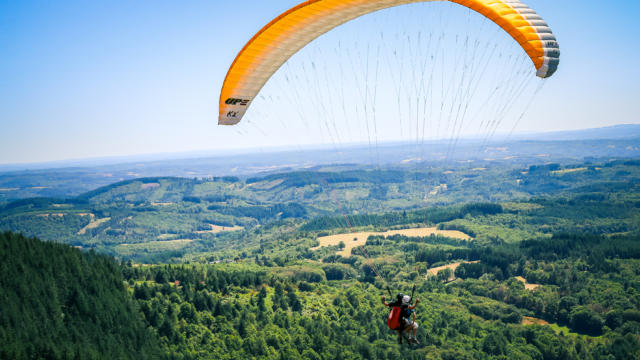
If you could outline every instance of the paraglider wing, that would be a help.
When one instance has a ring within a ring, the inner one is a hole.
[[[358,17],[383,9],[407,4],[430,1],[449,1],[469,8],[487,17],[501,27],[516,40],[532,60],[539,77],[546,78],[554,74],[558,67],[560,53],[558,44],[555,37],[545,21],[530,8],[519,0],[308,0],[282,14],[267,25],[250,40],[240,52],[231,66],[222,88],[219,107],[219,125],[235,125],[242,119],[254,99],[271,76],[293,55],[316,38],[336,27]]]

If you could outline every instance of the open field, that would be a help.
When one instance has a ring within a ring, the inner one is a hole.
[[[551,329],[557,334],[563,336],[567,336],[571,334],[574,335],[578,335],[578,333],[572,331],[568,327],[559,325],[555,323],[550,323],[542,319],[537,318],[533,317],[524,316],[521,324],[526,326],[534,325],[547,326]]]
[[[168,206],[175,205],[175,203],[171,202],[152,202],[151,205],[154,206]]]
[[[429,269],[428,269],[426,278],[427,277],[432,276],[437,276],[437,274],[441,271],[446,269],[450,269],[452,271],[452,275],[450,279],[448,279],[449,281],[455,279],[455,275],[454,275],[456,270],[461,264],[466,263],[477,263],[480,261],[475,261],[473,262],[459,262],[446,265]]]
[[[552,171],[551,173],[554,175],[561,175],[565,174],[572,173],[587,171],[587,167],[582,167],[578,168],[567,169]]]
[[[524,316],[522,321],[522,325],[541,325],[545,326],[550,324],[546,321],[538,318]]]
[[[284,179],[278,179],[276,180],[270,181],[266,181],[258,182],[250,185],[248,186],[252,187],[257,190],[270,190],[280,185],[284,182]]]
[[[89,230],[96,228],[102,224],[110,220],[112,218],[109,218],[109,217],[96,220],[93,219],[93,214],[91,214],[92,219],[90,223],[80,230],[79,230],[77,234],[79,235],[83,235]]]
[[[210,224],[209,225],[211,226],[211,230],[198,231],[195,233],[202,234],[206,233],[215,234],[224,232],[228,232],[239,231],[244,230],[244,227],[238,226],[228,227],[230,226],[221,226]]]
[[[525,289],[528,290],[532,291],[537,289],[537,288],[541,286],[540,284],[532,284],[528,283],[526,279],[523,277],[520,276],[516,277],[516,279],[521,282],[525,285]]]
[[[337,252],[337,254],[346,257],[351,257],[351,250],[356,247],[365,245],[368,237],[372,235],[377,236],[383,236],[402,235],[410,237],[427,237],[432,235],[436,235],[465,240],[471,240],[472,238],[468,235],[459,231],[439,230],[434,227],[431,228],[419,228],[399,230],[393,230],[385,232],[362,232],[343,234],[332,235],[318,238],[320,245],[310,249],[313,250],[317,250],[323,247],[332,246],[336,246],[343,242],[346,247],[342,250]]]
[[[39,214],[36,216],[45,218],[52,217],[62,217],[66,215],[63,213],[46,213],[42,214]]]

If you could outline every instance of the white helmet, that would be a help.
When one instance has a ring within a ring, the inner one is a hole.
[[[409,295],[405,295],[402,299],[402,300],[404,304],[409,304],[411,300],[411,297]]]

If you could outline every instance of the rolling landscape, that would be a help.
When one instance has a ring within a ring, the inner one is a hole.
[[[83,359],[105,354],[121,358],[278,358],[419,358],[448,359],[512,357],[526,359],[633,359],[640,351],[640,157],[604,155],[595,150],[580,159],[568,156],[574,144],[552,139],[544,146],[529,143],[524,153],[509,149],[509,160],[427,161],[409,165],[401,160],[376,167],[363,163],[338,164],[220,177],[137,177],[94,188],[77,196],[71,179],[65,196],[6,200],[0,209],[3,275],[3,322],[12,325],[2,330],[2,358],[26,358],[31,354],[72,354]],[[384,321],[386,314],[379,299],[389,288],[405,293],[415,286],[415,297],[421,299],[418,313],[420,346],[405,350],[398,348]],[[607,150],[610,143],[638,146],[638,138],[591,140]],[[47,297],[34,297],[27,287],[38,287],[39,281],[49,284]],[[540,159],[528,154],[556,148],[564,156],[550,155]],[[21,180],[25,173],[0,173],[4,182]],[[48,339],[40,328],[60,329],[60,339]],[[38,170],[65,175],[71,169]],[[104,331],[112,334],[108,341],[96,341]],[[56,272],[43,278],[42,269],[54,267]],[[90,334],[78,342],[78,331]]]

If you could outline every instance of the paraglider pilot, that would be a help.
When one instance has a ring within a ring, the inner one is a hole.
[[[407,295],[397,294],[396,301],[389,303],[386,302],[386,297],[382,295],[382,301],[385,306],[392,308],[387,323],[390,329],[397,331],[398,335],[398,343],[402,343],[403,333],[408,332],[408,342],[418,344],[417,335],[418,324],[415,321],[415,309],[420,301],[418,298],[413,306],[411,303],[411,297]]]

